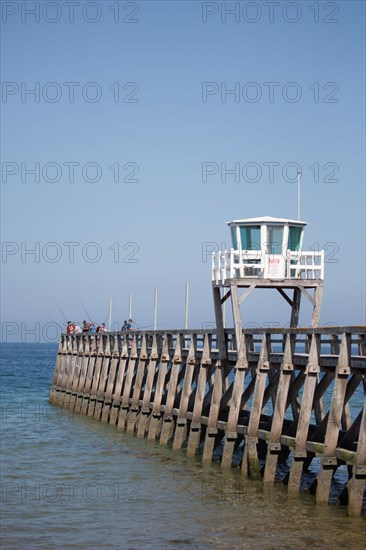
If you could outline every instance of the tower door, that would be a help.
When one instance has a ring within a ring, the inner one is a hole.
[[[265,275],[266,277],[274,279],[283,279],[285,276],[285,256],[283,248],[283,238],[284,228],[277,226],[267,226],[267,251]]]

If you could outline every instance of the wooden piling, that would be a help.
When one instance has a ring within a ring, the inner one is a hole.
[[[308,437],[309,427],[315,388],[317,383],[317,375],[319,372],[318,337],[313,333],[310,347],[309,358],[306,369],[306,375],[302,399],[300,412],[298,420],[293,456],[293,460],[291,465],[288,486],[288,493],[293,494],[299,491],[304,462],[307,458],[306,442]]]
[[[196,358],[196,337],[193,333],[191,336],[190,347],[186,365],[183,387],[181,394],[177,420],[173,445],[173,449],[177,450],[181,448],[187,434],[187,415],[189,398],[192,391],[192,378],[197,359]]]
[[[269,359],[270,349],[269,351],[270,342],[269,335],[265,333],[263,337],[260,355],[257,367],[254,392],[252,406],[249,418],[247,434],[245,438],[245,444],[242,465],[242,473],[244,477],[249,477],[253,479],[260,479],[260,473],[257,444],[258,444],[258,432],[260,421],[266,380],[269,369]]]
[[[322,456],[320,473],[317,477],[316,500],[319,503],[328,503],[332,478],[338,466],[338,461],[336,455],[336,449],[340,430],[345,398],[347,383],[347,379],[350,373],[350,369],[349,362],[351,354],[349,336],[343,333],[338,363],[336,369],[335,378],[324,444],[324,451]]]

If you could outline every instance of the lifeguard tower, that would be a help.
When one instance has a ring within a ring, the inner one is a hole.
[[[222,306],[227,299],[231,297],[234,324],[237,343],[239,341],[242,325],[240,305],[255,288],[276,289],[291,307],[290,327],[298,326],[301,296],[304,295],[311,303],[313,307],[310,327],[318,326],[324,279],[324,251],[302,251],[305,222],[265,216],[266,217],[235,220],[228,223],[231,231],[232,249],[214,253],[212,257],[212,280],[216,322],[219,333],[224,329]],[[245,289],[240,296],[239,289]],[[285,291],[293,291],[291,296]]]

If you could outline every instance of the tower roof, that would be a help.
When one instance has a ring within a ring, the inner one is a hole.
[[[269,216],[262,217],[250,218],[234,220],[227,222],[228,225],[235,224],[275,224],[280,224],[282,225],[287,224],[304,226],[307,225],[307,222],[282,218],[271,217]]]

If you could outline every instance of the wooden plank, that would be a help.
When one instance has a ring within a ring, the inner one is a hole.
[[[126,368],[129,356],[128,347],[128,341],[127,336],[125,333],[122,338],[122,348],[120,356],[118,365],[117,378],[113,396],[112,404],[109,417],[109,423],[114,426],[116,425],[121,405],[122,399],[122,395],[123,385],[125,377]]]
[[[160,358],[160,362],[158,376],[155,391],[152,412],[147,436],[149,440],[155,440],[160,434],[162,422],[161,417],[161,404],[163,395],[166,385],[166,379],[168,371],[168,365],[170,361],[169,349],[170,349],[171,336],[166,333],[164,340],[162,353]]]
[[[221,468],[227,468],[231,467],[233,454],[238,435],[237,431],[237,427],[240,409],[241,400],[244,389],[244,383],[246,374],[249,368],[247,355],[248,351],[244,335],[242,332],[237,361],[235,367],[233,390],[231,399],[227,424],[227,433],[226,431],[223,453],[221,463]]]
[[[175,425],[173,413],[173,409],[176,396],[179,374],[183,359],[182,354],[182,349],[184,345],[182,334],[178,334],[172,362],[170,378],[168,386],[167,396],[162,424],[160,439],[160,444],[167,444],[171,438],[174,432]]]
[[[278,460],[278,456],[281,451],[281,444],[280,440],[283,428],[283,424],[285,415],[289,389],[291,380],[291,375],[294,371],[293,360],[293,343],[291,335],[288,334],[286,338],[284,354],[280,375],[273,415],[271,430],[270,439],[267,449],[267,454],[263,479],[264,483],[273,483],[275,478],[276,471]]]
[[[94,371],[97,357],[95,346],[95,342],[90,336],[89,340],[90,350],[90,356],[87,369],[82,401],[80,413],[83,415],[87,414],[90,397],[90,392],[93,380]]]
[[[173,450],[181,449],[187,433],[187,414],[189,397],[190,397],[192,389],[192,380],[194,369],[197,363],[196,356],[196,335],[192,334],[189,352],[186,364],[182,393],[181,397],[173,444]]]
[[[94,415],[94,419],[100,420],[102,415],[102,410],[104,402],[107,380],[111,359],[111,350],[110,343],[111,335],[105,335],[105,336],[101,334],[100,338],[104,341],[104,356],[102,361],[102,365],[100,377],[100,381],[97,388],[96,395],[96,401]]]
[[[95,407],[97,398],[96,393],[97,395],[97,391],[100,381],[100,375],[103,361],[104,357],[104,343],[102,338],[96,336],[95,339],[96,347],[97,351],[97,355],[94,374],[90,391],[90,395],[89,404],[87,412],[87,416],[91,417],[94,416]]]
[[[127,433],[133,433],[135,430],[136,423],[139,410],[139,403],[141,391],[142,384],[144,377],[146,365],[148,359],[147,350],[146,334],[142,336],[137,369],[136,374],[136,378],[134,384],[132,399],[131,400],[129,412],[128,412],[126,421],[127,427]]]
[[[60,359],[58,372],[56,377],[56,381],[55,385],[53,389],[53,403],[57,405],[58,404],[61,390],[64,373],[68,363],[68,354],[66,337],[65,336],[62,350]]]
[[[300,411],[301,404],[298,396],[299,392],[302,387],[304,383],[307,375],[303,372],[299,372],[296,376],[295,371],[291,373],[291,381],[287,400],[286,409],[290,404],[294,420],[297,421]]]
[[[238,292],[238,287],[233,281],[230,286],[231,292],[232,311],[233,315],[236,346],[237,351],[238,350],[241,336],[242,328],[241,319],[240,306]]]
[[[213,287],[213,297],[215,313],[216,324],[217,330],[217,343],[219,352],[219,356],[222,360],[226,359],[227,354],[226,345],[224,325],[221,298],[221,294],[220,287]]]
[[[267,377],[269,370],[270,335],[265,333],[263,335],[260,356],[257,367],[253,400],[248,423],[248,431],[245,437],[245,442],[242,465],[242,473],[243,477],[249,477],[252,479],[260,479],[260,471],[257,445],[258,441],[258,432],[263,403],[263,399]]]
[[[348,491],[348,516],[361,516],[362,504],[365,489],[366,471],[366,395],[365,395],[362,415],[358,439],[355,464],[352,469],[352,475],[347,487]]]
[[[256,287],[256,284],[254,283],[252,283],[243,293],[240,297],[239,300],[239,305],[249,296]]]
[[[74,338],[72,338],[70,344],[68,358],[67,367],[66,367],[62,381],[61,389],[58,402],[59,406],[63,407],[65,399],[66,392],[69,388],[71,383],[75,366],[76,359],[77,353],[76,343]]]
[[[316,306],[316,302],[315,295],[313,298],[306,289],[302,286],[299,287],[299,288],[303,294],[304,294],[311,304],[315,307]],[[317,287],[320,288],[322,287]],[[316,326],[315,324],[314,326]],[[316,289],[315,290],[316,292]]]
[[[348,376],[350,373],[350,340],[349,335],[344,334],[342,338],[339,359],[336,371],[329,413],[325,438],[324,449],[320,467],[320,471],[317,477],[316,500],[319,503],[328,503],[332,478],[338,466],[338,461],[336,455],[336,450],[344,406]]]
[[[75,370],[71,386],[70,398],[69,401],[68,408],[73,411],[74,410],[77,394],[77,390],[82,370],[83,359],[84,357],[84,352],[83,339],[79,336],[78,343],[78,351],[76,361]]]
[[[63,359],[63,355],[64,337],[65,336],[61,335],[59,342],[54,371],[53,376],[50,393],[49,402],[53,404],[55,397],[55,393],[58,379]]]
[[[281,295],[287,302],[291,307],[292,309],[293,305],[293,302],[289,297],[284,291],[281,287],[277,287],[277,290]],[[294,293],[295,291],[297,289],[294,289]]]
[[[83,345],[84,350],[82,367],[78,385],[76,399],[74,409],[75,413],[81,413],[84,391],[90,358],[90,352],[89,335],[82,335]]]
[[[61,389],[63,376],[67,364],[68,358],[68,350],[67,337],[65,334],[63,341],[63,343],[59,368],[54,389],[53,398],[54,403],[58,405],[58,400]]]
[[[202,461],[206,463],[212,461],[212,459],[215,443],[215,439],[218,434],[217,424],[219,413],[223,382],[224,368],[219,360],[215,362],[214,381],[207,428],[204,445]]]
[[[295,449],[293,455],[293,459],[290,470],[288,486],[288,493],[293,495],[299,492],[300,485],[304,462],[308,457],[306,449],[306,445],[315,390],[317,382],[317,375],[320,370],[319,365],[319,338],[316,334],[312,336],[309,358],[306,369],[306,375],[301,403],[301,407],[298,422],[296,434],[296,440]]]
[[[107,423],[109,419],[109,414],[111,409],[112,403],[112,399],[113,389],[116,383],[117,369],[120,357],[119,358],[118,341],[118,337],[115,337],[113,343],[113,349],[111,359],[110,372],[109,370],[108,380],[105,397],[102,409],[101,422]]]
[[[312,327],[316,327],[319,325],[320,311],[322,298],[323,290],[323,286],[321,285],[322,286],[317,286],[314,291],[314,298],[315,304],[313,308],[312,317],[310,325]],[[305,291],[304,287],[303,289],[302,288],[303,292]]]
[[[301,299],[301,290],[306,293],[306,291],[307,290],[299,288],[295,288],[293,292],[292,308],[291,313],[290,327],[292,328],[297,327],[299,320],[300,307]]]
[[[137,360],[138,357],[137,352],[137,337],[135,334],[133,337],[127,364],[127,367],[125,381],[123,389],[122,401],[118,416],[118,422],[117,424],[118,430],[123,431],[126,425],[126,420],[129,408],[129,401],[131,392],[133,377],[134,377]]]
[[[187,456],[194,456],[199,445],[201,437],[201,420],[202,410],[207,380],[207,375],[209,367],[212,365],[210,350],[211,346],[211,339],[207,333],[205,336],[202,356],[201,360],[193,409],[193,413],[190,428],[187,450]]]
[[[147,429],[148,425],[149,416],[151,412],[150,405],[150,401],[154,379],[159,359],[158,346],[158,342],[156,334],[154,334],[153,337],[152,347],[149,359],[147,370],[147,374],[144,391],[137,432],[137,437],[144,437]]]

